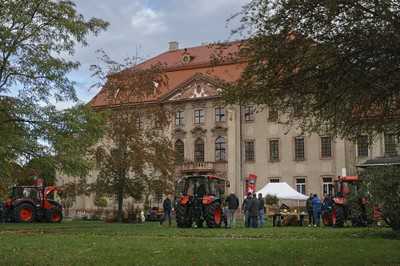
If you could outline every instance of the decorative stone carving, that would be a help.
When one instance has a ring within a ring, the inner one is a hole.
[[[202,137],[204,137],[206,134],[207,130],[202,128],[203,127],[198,126],[194,127],[191,131],[191,132],[195,138]]]
[[[186,131],[179,127],[175,128],[174,135],[175,133],[175,139],[183,139],[185,137],[186,133]]]
[[[214,137],[219,136],[227,136],[227,130],[229,130],[225,127],[219,124],[215,124],[217,125],[212,129],[211,128],[211,132],[212,132]]]

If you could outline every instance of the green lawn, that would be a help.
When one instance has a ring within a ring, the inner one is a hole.
[[[247,265],[395,265],[400,265],[400,238],[395,236],[389,228],[346,228],[342,229],[324,228],[291,227],[252,229],[241,228],[231,229],[183,229],[160,227],[157,223],[137,224],[108,224],[101,222],[73,221],[60,224],[0,224],[0,265]]]

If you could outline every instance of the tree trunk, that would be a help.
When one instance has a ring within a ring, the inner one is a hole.
[[[121,223],[122,221],[123,223],[123,187],[121,187],[118,192],[117,196],[118,206],[117,221]]]

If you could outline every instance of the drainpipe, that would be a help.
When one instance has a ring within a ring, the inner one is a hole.
[[[239,122],[239,128],[240,126],[239,135],[239,140],[240,146],[239,144],[240,158],[239,170],[240,176],[240,184],[239,182],[240,194],[238,195],[241,195],[240,200],[240,202],[242,202],[244,198],[244,186],[243,181],[244,183],[243,175],[244,177],[243,170],[243,150],[242,131],[242,105],[240,102],[240,112],[239,117],[240,115]]]

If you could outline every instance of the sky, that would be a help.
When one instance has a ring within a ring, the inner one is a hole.
[[[80,68],[68,76],[77,83],[76,90],[81,101],[86,102],[96,95],[100,88],[90,88],[95,82],[89,69],[91,64],[99,64],[97,50],[102,49],[113,59],[121,62],[124,58],[136,56],[143,58],[150,58],[167,50],[169,41],[178,41],[180,48],[191,47],[211,42],[232,40],[231,31],[237,27],[238,22],[234,21],[227,23],[227,19],[241,10],[242,6],[249,2],[249,0],[75,0],[78,12],[86,18],[95,17],[108,21],[110,25],[107,31],[96,37],[89,36],[89,46],[83,47],[77,46],[74,58],[81,63]],[[66,108],[69,103],[57,103],[58,108]]]

